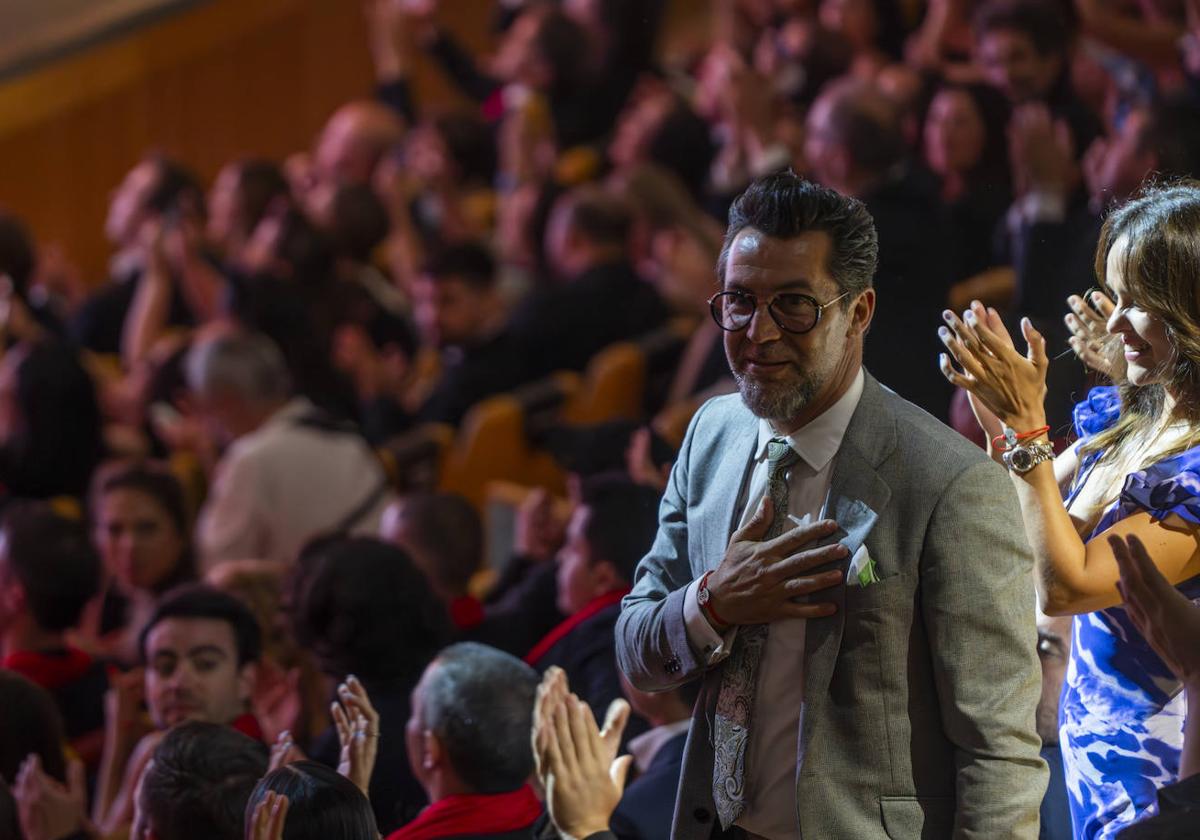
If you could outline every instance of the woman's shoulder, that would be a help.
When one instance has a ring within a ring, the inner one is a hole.
[[[1122,502],[1150,512],[1157,521],[1173,514],[1192,524],[1200,524],[1200,444],[1131,473],[1126,480],[1122,495]]]

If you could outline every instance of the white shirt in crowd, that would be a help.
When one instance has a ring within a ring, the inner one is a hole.
[[[196,540],[204,572],[223,561],[243,559],[263,559],[292,563],[308,539],[337,527],[374,495],[379,496],[350,527],[351,533],[374,534],[391,494],[377,492],[386,480],[382,465],[363,439],[354,434],[321,430],[300,422],[315,409],[305,398],[294,398],[254,431],[236,440],[219,460],[207,501],[197,523]]]

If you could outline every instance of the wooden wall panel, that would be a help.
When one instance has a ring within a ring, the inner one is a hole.
[[[202,177],[211,178],[223,162],[246,153],[280,158],[308,145],[324,120],[338,104],[370,93],[372,81],[359,0],[213,0],[203,4],[0,85],[0,202],[26,219],[41,242],[60,242],[93,283],[104,277],[108,250],[102,231],[109,193],[128,169],[146,150],[160,149],[190,164]],[[447,24],[473,46],[485,46],[489,0],[453,0],[444,4]],[[453,100],[453,94],[437,73],[424,66],[415,79],[422,101]]]

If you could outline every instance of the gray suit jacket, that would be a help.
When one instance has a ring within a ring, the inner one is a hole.
[[[833,617],[808,621],[804,668],[805,693],[797,760],[798,823],[803,839],[1037,838],[1039,804],[1048,781],[1033,718],[1040,691],[1031,558],[1014,490],[1004,471],[959,435],[869,377],[834,465],[828,513],[841,526],[837,536],[853,553],[864,541],[876,564],[879,583],[831,590],[839,608]],[[735,394],[711,400],[695,415],[661,504],[658,537],[638,568],[632,592],[625,598],[616,630],[619,663],[633,684],[644,690],[663,690],[698,678],[703,680],[684,759],[672,836],[681,840],[707,840],[714,826],[711,726],[722,666],[707,669],[688,641],[682,611],[687,584],[720,563],[741,512],[737,508],[757,440],[757,421]]]

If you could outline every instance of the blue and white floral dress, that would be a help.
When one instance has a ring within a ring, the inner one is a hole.
[[[1084,840],[1115,837],[1124,826],[1153,811],[1157,789],[1177,780],[1187,703],[1180,683],[1132,624],[1121,606],[1076,616],[1073,625],[1072,651],[1060,706],[1060,739],[1075,836]],[[1128,516],[1149,511],[1156,519],[1174,514],[1191,523],[1200,524],[1200,447],[1195,447],[1129,475],[1117,501],[1105,511],[1088,541]],[[1109,427],[1117,418],[1120,408],[1115,388],[1095,388],[1075,409],[1076,432],[1084,439]],[[1085,457],[1068,497],[1068,503],[1076,496],[1099,457],[1099,452]],[[1200,575],[1181,583],[1177,588],[1192,600],[1200,599]]]

